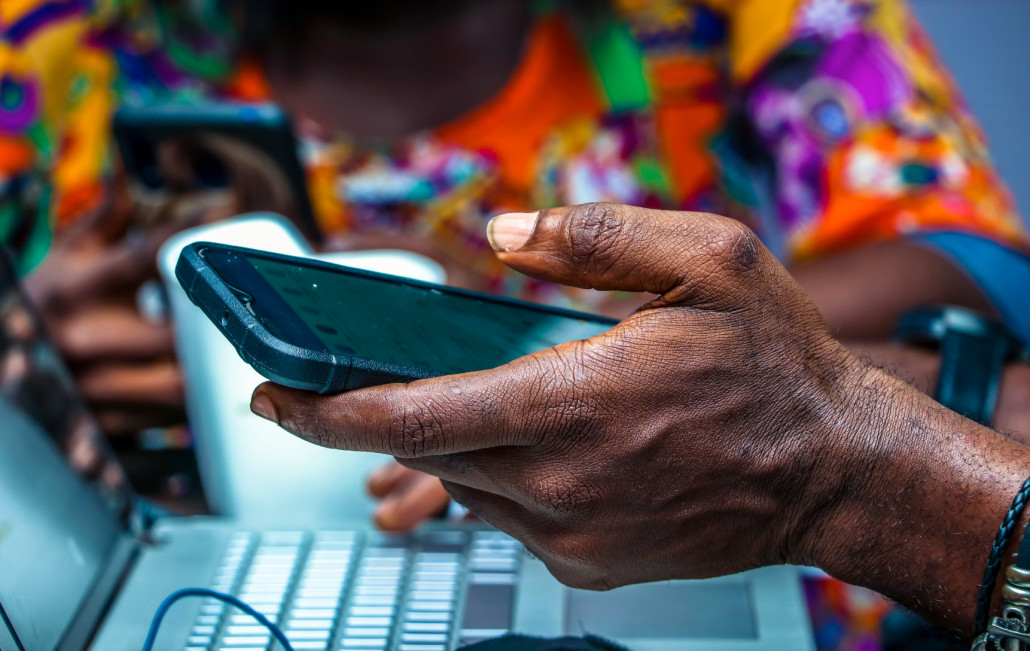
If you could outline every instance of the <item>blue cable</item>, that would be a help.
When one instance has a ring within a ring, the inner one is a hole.
[[[213,598],[236,607],[256,619],[269,630],[282,646],[285,651],[293,651],[292,647],[284,634],[279,627],[249,605],[233,596],[204,588],[189,588],[176,591],[167,597],[158,608],[153,619],[144,644],[142,651],[152,651],[157,634],[163,619],[169,609],[176,601],[188,597],[200,596]]]

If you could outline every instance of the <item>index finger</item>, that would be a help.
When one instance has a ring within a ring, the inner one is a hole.
[[[376,452],[404,458],[450,454],[494,447],[533,445],[540,440],[540,428],[534,425],[545,418],[547,396],[557,393],[551,383],[558,374],[546,372],[547,361],[531,356],[494,369],[416,381],[408,384],[391,384],[367,388],[332,396],[324,396],[271,383],[259,385],[252,396],[251,408],[255,414],[275,422],[288,431],[310,442],[328,448]]]

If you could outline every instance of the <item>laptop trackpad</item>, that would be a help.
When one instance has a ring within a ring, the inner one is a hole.
[[[629,586],[606,592],[570,590],[565,630],[570,635],[593,634],[615,639],[680,638],[755,639],[757,635],[749,587],[745,581],[727,581],[714,583],[674,582]]]

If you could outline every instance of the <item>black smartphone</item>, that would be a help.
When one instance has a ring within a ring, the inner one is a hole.
[[[113,130],[123,164],[144,226],[153,226],[155,221],[168,218],[170,201],[188,195],[198,197],[223,191],[244,190],[250,203],[245,210],[275,212],[289,217],[309,240],[317,242],[322,240],[312,209],[304,172],[298,152],[299,145],[288,117],[276,105],[206,102],[197,104],[172,103],[153,106],[121,108],[113,118]]]
[[[534,304],[300,258],[209,243],[194,243],[184,248],[176,267],[176,276],[193,302],[200,307],[235,347],[243,359],[264,376],[282,385],[329,394],[376,385],[497,367],[522,356],[568,341],[588,338],[611,328],[617,321],[599,316]]]

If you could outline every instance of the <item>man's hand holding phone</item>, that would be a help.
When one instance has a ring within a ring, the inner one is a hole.
[[[648,291],[660,296],[612,329],[589,339],[564,343],[490,370],[369,388],[326,398],[267,383],[256,390],[251,408],[297,435],[323,446],[388,453],[405,466],[439,476],[450,494],[479,517],[524,541],[561,581],[574,586],[604,589],[635,582],[720,575],[768,564],[799,561],[815,553],[823,531],[819,495],[862,478],[841,475],[838,468],[821,463],[834,443],[855,435],[855,425],[840,421],[841,388],[863,384],[867,369],[831,338],[814,306],[756,237],[739,223],[721,217],[643,211],[607,205],[592,205],[497,220],[491,237],[504,262],[534,278],[603,290]]]
[[[391,453],[405,466],[441,477],[448,492],[477,516],[520,539],[567,585],[599,589],[646,581],[714,576],[777,563],[813,564],[846,581],[870,587],[945,624],[970,630],[973,606],[990,540],[1030,466],[1030,450],[942,408],[916,389],[851,355],[831,337],[814,305],[753,234],[737,222],[710,215],[667,213],[604,204],[501,217],[492,224],[492,241],[505,263],[535,278],[606,290],[652,291],[660,296],[606,333],[548,348],[493,369],[321,396],[268,383],[255,390],[251,409],[297,435],[325,447]]]

